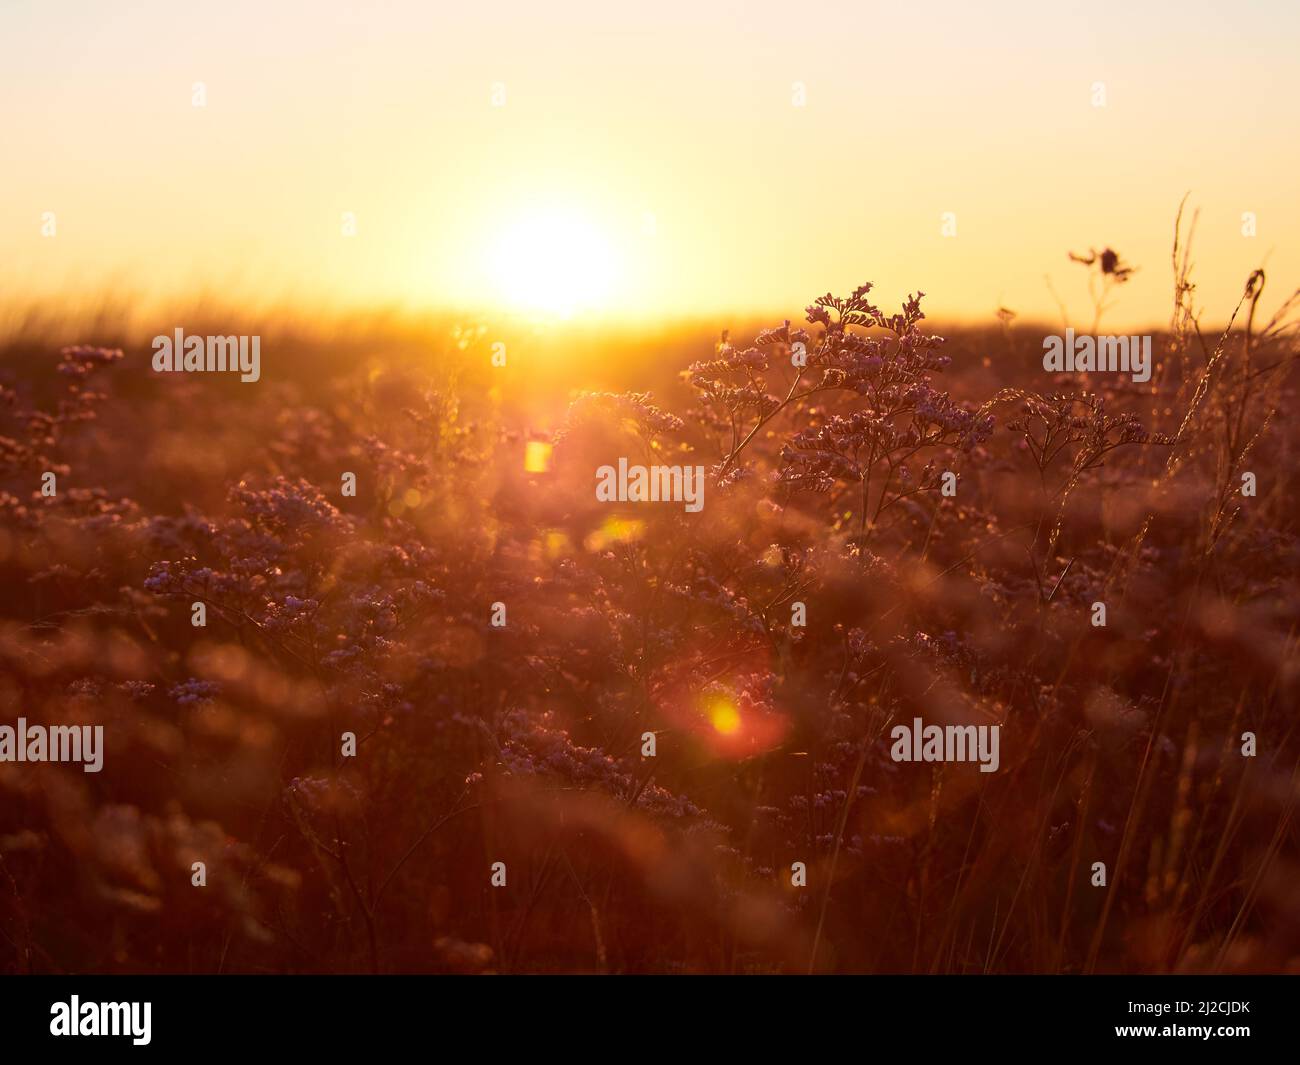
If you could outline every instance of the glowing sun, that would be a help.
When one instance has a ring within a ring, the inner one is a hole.
[[[556,211],[527,215],[505,229],[490,250],[489,268],[502,302],[517,308],[569,316],[580,310],[599,309],[607,303],[613,285],[616,263],[613,248],[603,232],[589,219],[577,212]]]

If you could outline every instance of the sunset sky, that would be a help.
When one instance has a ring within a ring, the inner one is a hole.
[[[735,3],[664,0],[649,9],[603,2],[545,4],[175,2],[91,3],[6,0],[0,7],[0,96],[5,164],[0,172],[0,285],[9,299],[119,292],[147,300],[205,292],[218,300],[534,310],[656,318],[750,311],[795,313],[816,294],[873,279],[884,302],[923,288],[934,318],[989,320],[1001,304],[1031,318],[1057,319],[1045,274],[1076,317],[1089,320],[1085,273],[1065,253],[1112,245],[1140,268],[1107,322],[1115,327],[1166,322],[1170,303],[1169,253],[1176,207],[1185,192],[1202,211],[1195,254],[1199,296],[1214,322],[1227,316],[1249,271],[1263,262],[1269,272],[1268,311],[1300,280],[1300,218],[1297,191],[1300,7],[1291,2]],[[1258,236],[1242,236],[1244,211],[1255,212]],[[944,211],[956,214],[956,237],[941,235]],[[204,83],[207,106],[193,107],[194,82]],[[54,212],[56,236],[42,236],[44,212]],[[344,211],[355,215],[356,236],[344,236]],[[1105,107],[1094,106],[1095,83],[1104,82]]]

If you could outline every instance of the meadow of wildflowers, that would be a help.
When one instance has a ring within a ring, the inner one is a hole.
[[[7,972],[1041,972],[1296,971],[1300,966],[1297,828],[1297,597],[1295,318],[1255,319],[1264,276],[1253,275],[1228,330],[1204,334],[1184,276],[1150,382],[1042,373],[1040,332],[1004,317],[1001,328],[930,335],[919,295],[883,311],[866,285],[745,340],[682,334],[675,365],[641,351],[591,374],[586,391],[531,388],[526,344],[495,367],[485,330],[461,330],[434,351],[372,357],[264,342],[259,383],[153,374],[139,338],[92,336],[60,351],[14,339],[4,357],[0,439],[0,720],[104,725],[104,769],[0,762],[0,970]],[[890,727],[913,719],[1001,727],[1001,766],[901,763],[890,757]],[[594,471],[619,459],[706,467],[703,509],[598,501]],[[1121,260],[1108,250],[1084,262],[1112,286]]]

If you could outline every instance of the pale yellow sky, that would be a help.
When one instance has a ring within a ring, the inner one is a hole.
[[[489,3],[79,3],[5,1],[0,7],[0,101],[4,146],[0,182],[0,285],[11,298],[117,291],[159,300],[203,290],[219,300],[468,308],[536,303],[547,309],[656,317],[798,310],[817,294],[874,280],[885,303],[923,288],[932,317],[988,320],[1001,304],[1032,318],[1057,319],[1046,274],[1077,319],[1090,320],[1084,271],[1065,252],[1112,245],[1140,268],[1107,321],[1116,327],[1168,320],[1173,216],[1185,191],[1202,210],[1196,249],[1198,291],[1212,322],[1227,317],[1251,268],[1267,265],[1270,308],[1300,281],[1300,220],[1296,206],[1299,7],[1292,3],[708,3]],[[1257,236],[1241,235],[1245,211],[1255,213]],[[955,213],[956,237],[942,236],[945,211]],[[205,84],[206,106],[193,107],[194,82]],[[355,236],[344,235],[344,211],[355,215]]]

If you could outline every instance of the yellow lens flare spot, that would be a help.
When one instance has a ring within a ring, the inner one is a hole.
[[[544,529],[530,543],[528,549],[529,561],[538,562],[544,561],[552,562],[573,554],[573,544],[568,534],[562,529]]]
[[[553,560],[571,551],[570,537],[564,532],[557,530],[550,530],[545,534],[544,543],[547,559]]]
[[[583,542],[588,551],[600,551],[612,544],[633,542],[642,536],[644,529],[644,521],[620,518],[611,516],[596,530],[590,533]]]
[[[542,441],[528,441],[525,449],[524,468],[527,473],[545,473],[551,469],[552,445]]]
[[[403,501],[406,507],[410,509],[418,508],[422,499],[421,493],[413,487],[406,490],[403,497]]]
[[[731,736],[739,732],[742,723],[739,711],[730,703],[724,701],[715,704],[709,711],[709,719],[715,731],[724,736]]]

